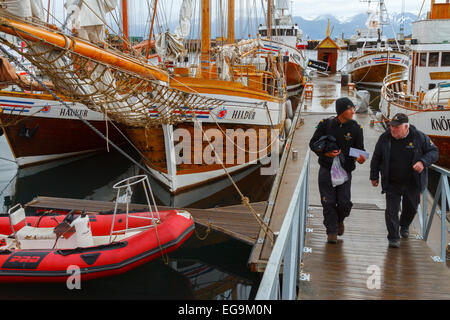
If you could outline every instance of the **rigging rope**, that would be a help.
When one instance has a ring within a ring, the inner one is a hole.
[[[98,135],[104,139],[107,140],[105,136],[80,115],[76,112],[64,101],[59,97],[49,88],[41,81],[37,77],[30,73],[31,77],[42,86],[58,101],[68,109],[79,118],[79,120],[86,124],[89,127]],[[114,143],[112,141],[108,142],[118,151],[132,162],[134,163],[143,170],[149,174],[151,174],[146,168],[137,162],[131,157],[127,154]],[[0,49],[7,57],[13,61],[18,65],[27,73],[26,67],[12,55],[0,44]]]

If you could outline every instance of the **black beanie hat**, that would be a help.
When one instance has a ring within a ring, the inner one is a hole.
[[[347,97],[343,97],[336,100],[336,111],[338,116],[342,113],[346,111],[348,109],[352,107],[355,107],[352,101]]]

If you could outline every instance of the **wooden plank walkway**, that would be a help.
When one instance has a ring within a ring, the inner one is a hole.
[[[319,166],[316,155],[312,152],[310,172],[310,216],[307,220],[307,227],[311,232],[306,233],[305,246],[308,248],[304,254],[302,271],[305,281],[301,281],[298,296],[298,300],[315,299],[426,299],[450,299],[450,269],[443,263],[434,262],[431,257],[436,255],[424,241],[416,238],[418,225],[417,220],[412,227],[409,239],[402,239],[400,248],[389,248],[388,245],[384,214],[385,204],[385,196],[381,194],[381,187],[374,188],[369,181],[370,159],[362,165],[358,165],[352,176],[352,200],[354,206],[350,215],[345,221],[345,232],[336,245],[327,244],[317,180]],[[372,155],[378,137],[384,130],[380,125],[370,126],[369,123],[373,116],[365,114],[356,114],[355,119],[363,126],[366,150]],[[305,125],[302,129],[307,137],[310,137],[319,119],[327,117],[323,114],[303,114]],[[375,286],[379,278],[379,287]]]
[[[274,232],[279,232],[292,197],[296,185],[299,178],[306,154],[309,147],[309,140],[315,131],[315,127],[321,119],[335,115],[334,101],[341,96],[355,97],[353,92],[348,93],[346,89],[342,90],[340,84],[340,75],[327,77],[318,77],[314,79],[314,91],[312,100],[301,99],[296,114],[299,112],[298,121],[293,120],[297,127],[287,147],[287,153],[284,155],[280,164],[279,176],[275,181],[272,192],[268,201],[268,205],[264,215],[264,220],[268,222],[270,230]],[[249,260],[249,264],[252,271],[263,272],[271,254],[272,250],[272,243],[262,229],[259,234],[257,243],[254,246]],[[292,153],[293,150],[298,151],[298,158],[293,160]],[[307,113],[303,112],[307,109]]]
[[[304,263],[303,273],[309,275],[309,281],[301,281],[298,299],[303,300],[317,299],[321,300],[352,299],[384,299],[388,300],[399,299],[450,299],[450,269],[443,263],[434,262],[431,258],[433,253],[423,240],[416,239],[413,231],[409,239],[402,239],[400,249],[389,248],[387,244],[384,216],[384,210],[368,210],[354,209],[345,221],[345,232],[336,245],[327,244],[321,207],[313,207],[311,211],[313,218],[308,219],[307,228],[313,229],[313,233],[307,233],[305,245],[313,250],[304,254]],[[379,288],[377,289],[371,277],[379,275]]]
[[[381,192],[381,186],[374,188],[369,181],[370,159],[362,165],[358,165],[352,176],[352,200],[354,204],[351,214],[345,221],[345,232],[336,245],[327,244],[317,179],[319,167],[316,154],[311,153],[309,199],[311,216],[307,220],[307,232],[305,242],[306,249],[302,266],[303,280],[299,285],[298,300],[313,299],[450,299],[450,269],[443,263],[434,262],[431,257],[437,254],[428,247],[426,242],[415,238],[417,221],[410,230],[411,234],[409,239],[401,241],[401,247],[396,249],[388,248],[387,233],[384,216],[385,197]],[[281,170],[280,183],[275,185],[264,216],[269,222],[270,228],[274,231],[279,231],[288,207],[308,149],[309,140],[320,120],[335,115],[334,100],[340,96],[350,96],[354,101],[354,95],[341,88],[338,77],[334,77],[313,79],[315,89],[312,100],[303,101],[300,106],[303,125],[297,129],[293,137],[285,165]],[[378,137],[384,130],[380,125],[370,126],[370,120],[376,120],[372,114],[356,114],[355,118],[363,127],[366,150],[372,155]],[[259,238],[264,237],[264,242],[255,244],[249,261],[253,271],[263,272],[272,250],[271,242],[261,232]],[[294,160],[292,156],[292,149],[298,150],[298,159]]]
[[[236,205],[232,206],[209,209],[181,208],[191,213],[196,224],[210,228],[251,245],[255,243],[260,228],[256,220],[251,214],[248,208],[242,205]],[[38,208],[50,208],[86,210],[87,212],[96,213],[103,211],[114,210],[114,202],[99,201],[91,200],[45,197],[38,197],[26,204],[29,211]],[[257,213],[261,215],[265,212],[266,202],[250,203]],[[129,210],[143,210],[148,209],[146,205],[132,203]],[[158,206],[158,210],[163,210],[174,209],[165,206]],[[125,209],[125,205],[120,205],[119,209]]]

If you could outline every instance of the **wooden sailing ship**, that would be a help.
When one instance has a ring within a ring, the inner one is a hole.
[[[19,168],[70,157],[107,150],[108,146],[105,140],[94,132],[79,119],[80,116],[87,121],[103,135],[107,135],[110,140],[119,145],[125,142],[124,136],[121,132],[120,124],[110,124],[102,113],[91,110],[81,103],[72,102],[62,96],[72,107],[70,111],[49,94],[45,92],[45,88],[34,81],[30,80],[28,74],[36,74],[34,66],[28,61],[23,59],[10,48],[9,52],[22,66],[10,62],[5,58],[1,58],[0,78],[0,114],[1,134],[5,134],[9,146]],[[52,89],[54,85],[45,81],[45,85]],[[24,45],[19,45],[19,50],[24,51]],[[14,44],[14,39],[10,36],[11,40]]]
[[[284,135],[286,114],[286,109],[293,108],[287,100],[281,52],[266,51],[264,43],[256,39],[245,40],[235,44],[234,27],[234,1],[229,1],[228,14],[227,44],[222,47],[211,49],[210,43],[211,33],[210,0],[202,0],[201,5],[202,12],[200,64],[190,71],[178,66],[176,61],[170,61],[174,66],[172,75],[169,81],[171,87],[179,90],[198,94],[204,97],[220,99],[222,102],[220,106],[207,110],[196,109],[189,111],[186,121],[171,125],[164,125],[148,128],[128,128],[127,133],[144,155],[144,159],[149,166],[150,171],[174,193],[205,183],[243,169],[268,157],[273,150],[272,145]],[[218,63],[222,50],[226,52],[233,51],[247,47],[240,59],[240,64],[233,64],[229,61],[225,61],[230,71],[227,78],[223,63]],[[281,132],[273,136],[272,129]]]
[[[124,52],[116,52],[54,30],[9,16],[1,16],[0,21],[0,30],[23,39],[27,44],[28,51],[22,54],[53,82],[56,92],[85,105],[91,110],[105,114],[112,120],[124,125],[131,141],[141,153],[142,159],[158,180],[174,193],[244,168],[271,155],[289,123],[286,119],[287,112],[285,80],[280,56],[262,51],[259,39],[248,40],[234,43],[234,37],[229,37],[226,46],[210,49],[210,5],[208,0],[202,0],[202,35],[200,63],[189,70],[176,65],[176,61],[164,60],[162,65],[155,66]],[[230,51],[238,52],[231,62],[225,54]],[[181,133],[186,134],[180,149],[180,140],[174,140]],[[265,64],[250,63],[252,56]]]
[[[401,72],[408,69],[409,59],[408,55],[401,50],[401,46],[397,43],[396,47],[392,48],[389,44],[386,36],[382,35],[381,29],[382,25],[387,23],[383,17],[387,14],[383,0],[379,0],[379,7],[377,13],[369,15],[368,19],[366,23],[367,27],[358,31],[358,37],[356,41],[356,50],[348,60],[347,70],[351,77],[352,82],[361,85],[381,87],[384,77],[392,73]]]
[[[259,26],[258,30],[264,46],[263,50],[282,54],[283,63],[285,71],[288,96],[298,95],[304,86],[304,81],[303,79],[307,63],[307,60],[302,50],[306,49],[307,43],[302,39],[303,32],[296,23],[294,24],[293,19],[289,11],[288,1],[282,0],[275,3],[274,10],[274,15],[269,12],[268,16],[273,18],[267,20],[269,24]],[[271,33],[267,32],[270,28]],[[269,5],[269,10],[272,10]]]
[[[54,160],[102,151],[108,148],[107,142],[79,120],[78,116],[80,116],[116,144],[125,144],[125,138],[120,132],[119,125],[108,123],[103,114],[89,109],[84,105],[79,103],[71,103],[72,111],[66,108],[49,94],[2,91],[0,95],[0,121],[4,133],[17,164],[20,168]]]
[[[397,113],[401,112],[409,116],[409,122],[428,135],[439,148],[439,159],[438,164],[450,169],[450,45],[447,40],[450,27],[450,2],[438,3],[432,0],[431,9],[426,18],[412,23],[412,39],[411,52],[412,62],[408,73],[404,72],[389,75],[384,80],[380,100],[380,110],[384,119],[389,120]]]

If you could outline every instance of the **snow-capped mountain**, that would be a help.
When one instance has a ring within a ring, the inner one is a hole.
[[[341,19],[337,19],[336,17],[329,15],[322,15],[310,20],[297,16],[293,17],[294,20],[304,32],[311,40],[320,40],[325,38],[326,34],[328,19],[330,20],[330,30],[332,38],[341,38],[343,33],[344,38],[347,39],[356,34],[357,30],[365,27],[367,18],[367,14],[362,13],[349,18]],[[411,26],[412,22],[417,20],[417,15],[412,13],[406,13],[403,15],[400,13],[390,13],[389,18],[391,25],[385,25],[383,28],[383,34],[389,37],[393,37],[393,33],[392,29],[394,29],[395,33],[399,33],[402,18],[404,22],[404,35],[408,35],[411,34]]]

